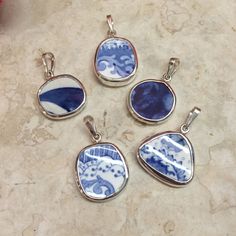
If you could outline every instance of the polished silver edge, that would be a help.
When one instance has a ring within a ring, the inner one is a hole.
[[[110,87],[120,87],[125,86],[131,83],[135,78],[136,73],[138,69],[138,58],[136,50],[132,43],[127,39],[125,38],[115,36],[113,37],[109,37],[100,42],[96,50],[93,64],[94,72],[99,81],[103,84]],[[130,44],[133,50],[136,63],[133,72],[128,76],[124,78],[120,79],[114,79],[107,77],[103,76],[96,68],[96,59],[98,50],[101,46],[103,44],[107,41],[111,40],[113,38],[118,39],[125,40]]]
[[[137,152],[137,159],[139,163],[149,174],[163,183],[169,186],[179,188],[179,187],[183,187],[192,181],[193,177],[194,177],[195,167],[195,159],[194,150],[192,145],[188,138],[183,134],[181,132],[175,131],[167,131],[165,132],[159,133],[152,136],[144,140],[139,146]],[[190,148],[190,154],[192,158],[193,163],[192,164],[192,170],[191,168],[192,174],[188,181],[184,182],[176,181],[167,177],[164,175],[160,173],[155,170],[150,166],[143,161],[141,155],[140,157],[139,152],[141,148],[145,143],[157,138],[158,137],[167,134],[178,134],[182,136],[186,141],[188,144]]]
[[[163,122],[167,121],[168,118],[172,115],[174,110],[176,106],[176,96],[173,90],[169,84],[164,81],[160,80],[150,79],[146,79],[148,80],[144,80],[136,84],[130,89],[127,99],[127,103],[128,109],[134,118],[143,123],[152,125],[159,124],[163,123]],[[156,120],[148,119],[138,114],[133,107],[131,101],[131,95],[133,90],[139,85],[146,82],[157,82],[165,84],[170,90],[173,95],[174,101],[172,108],[170,111],[164,118]]]
[[[108,201],[117,197],[117,195],[121,193],[125,188],[128,182],[129,176],[129,170],[126,159],[121,151],[115,144],[108,142],[100,142],[98,143],[92,144],[85,147],[79,152],[76,158],[75,165],[75,180],[79,189],[80,192],[84,198],[93,202],[97,202],[99,203]],[[94,198],[87,196],[81,184],[80,183],[80,179],[79,174],[77,168],[77,164],[79,160],[79,157],[81,153],[82,152],[88,148],[92,147],[93,146],[99,145],[100,144],[108,144],[114,146],[119,153],[125,165],[125,169],[126,175],[125,181],[123,185],[119,191],[110,196],[103,199]]]
[[[39,89],[37,95],[38,104],[41,112],[43,113],[43,115],[52,120],[61,120],[73,117],[74,116],[81,112],[84,108],[86,104],[87,100],[87,93],[83,84],[78,79],[73,76],[69,74],[62,74],[52,77],[45,82]],[[45,86],[53,80],[59,79],[61,77],[66,77],[74,80],[78,83],[79,83],[84,92],[84,98],[81,104],[78,108],[73,111],[63,115],[54,115],[47,112],[43,107],[40,102],[40,98],[39,97],[42,90],[44,86]]]

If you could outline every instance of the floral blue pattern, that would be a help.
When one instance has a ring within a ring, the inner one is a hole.
[[[129,41],[126,40],[121,38],[112,38],[102,42],[97,51],[95,64],[96,68],[96,71],[106,78],[113,79],[119,79],[121,80],[132,74],[136,67],[137,63],[133,47],[132,46]]]
[[[122,155],[114,145],[109,143],[100,143],[98,144],[92,145],[86,148],[79,153],[77,160],[77,170],[79,181],[85,195],[87,195],[89,198],[102,200],[108,198],[123,189],[126,183],[128,176],[128,171]]]
[[[153,171],[158,175],[165,176],[165,177],[178,183],[186,183],[192,178],[193,174],[193,156],[192,147],[189,141],[188,142],[186,137],[179,133],[168,133],[166,134],[158,135],[143,144],[139,149],[139,156],[149,168]]]

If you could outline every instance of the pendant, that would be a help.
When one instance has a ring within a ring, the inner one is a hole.
[[[84,87],[80,81],[73,76],[68,74],[65,74],[54,76],[55,61],[55,57],[52,53],[48,52],[43,54],[42,58],[45,69],[45,77],[47,81],[42,85],[38,91],[38,101],[40,109],[45,116],[51,119],[57,120],[61,119],[65,119],[75,115],[79,113],[85,105],[86,101],[86,92]]]
[[[94,122],[93,118],[91,116],[87,116],[83,119],[90,132],[93,140],[94,144],[88,146],[82,149],[79,153],[77,157],[75,166],[77,183],[81,192],[83,196],[89,200],[94,201],[104,201],[112,198],[116,196],[123,190],[127,183],[129,174],[128,169],[125,158],[122,153],[117,146],[111,143],[107,142],[101,142],[101,134],[97,132]]]
[[[172,78],[178,67],[180,62],[178,58],[170,58],[169,64],[167,73],[163,75],[162,80],[150,79],[142,81],[135,85],[134,85],[129,94],[128,99],[128,108],[132,115],[138,120],[145,123],[150,124],[154,124],[159,123],[166,120],[173,112],[176,104],[176,97],[174,92],[168,83]]]
[[[139,146],[137,156],[138,161],[143,168],[149,173],[159,180],[171,186],[179,187],[187,184],[193,179],[194,173],[194,152],[193,147],[191,143],[185,134],[189,132],[189,127],[195,118],[197,117],[201,110],[196,107],[189,113],[185,123],[181,126],[180,131],[169,131],[157,134],[150,138],[146,140]]]
[[[113,20],[110,14],[107,17],[107,23],[109,27],[108,38],[102,41],[97,48],[95,55],[94,64],[95,73],[98,79],[104,84],[108,86],[114,87],[118,87],[126,85],[132,82],[133,79],[138,67],[138,60],[135,48],[130,41],[124,38],[118,37],[116,36],[116,32],[113,25]]]

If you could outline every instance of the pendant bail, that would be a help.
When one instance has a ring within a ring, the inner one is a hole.
[[[189,132],[189,128],[192,123],[200,113],[201,111],[201,109],[197,107],[194,107],[190,112],[187,117],[185,123],[181,126],[180,131],[181,129],[181,133],[185,134]]]
[[[114,23],[113,19],[111,15],[107,15],[106,17],[107,19],[107,23],[109,28],[108,32],[108,36],[110,37],[114,37],[116,34],[116,32],[114,28]]]
[[[172,77],[175,73],[177,70],[179,66],[180,62],[179,58],[170,58],[168,66],[168,70],[167,71],[163,76],[164,77],[162,77],[164,81],[168,82],[171,81]]]
[[[92,116],[88,115],[89,116],[85,116],[83,120],[85,124],[89,130],[90,133],[93,141],[97,143],[100,142],[102,137],[100,133],[98,132],[97,131],[96,126],[94,120],[94,118]]]
[[[55,58],[53,54],[54,53],[48,52],[42,54],[42,59],[45,70],[45,74],[44,72],[45,77],[47,80],[54,76],[55,62]]]

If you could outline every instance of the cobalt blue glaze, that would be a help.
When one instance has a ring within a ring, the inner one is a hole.
[[[112,38],[103,42],[99,47],[97,51],[95,65],[96,63],[96,71],[98,72],[105,77],[107,77],[111,79],[121,79],[126,77],[132,74],[135,68],[137,63],[134,50],[130,43],[127,40],[119,38]]]
[[[85,96],[83,89],[76,87],[78,88],[69,87],[65,87],[63,88],[59,88],[47,91],[47,92],[40,94],[39,98],[41,102],[49,102],[55,104],[68,112],[74,111],[75,109],[79,107],[84,100],[84,96]]]
[[[173,107],[175,104],[175,99],[174,95],[170,89],[165,83],[158,81],[145,81],[139,84],[132,89],[130,96],[130,104],[133,110],[142,118],[152,121],[157,121],[165,119],[172,111]]]

